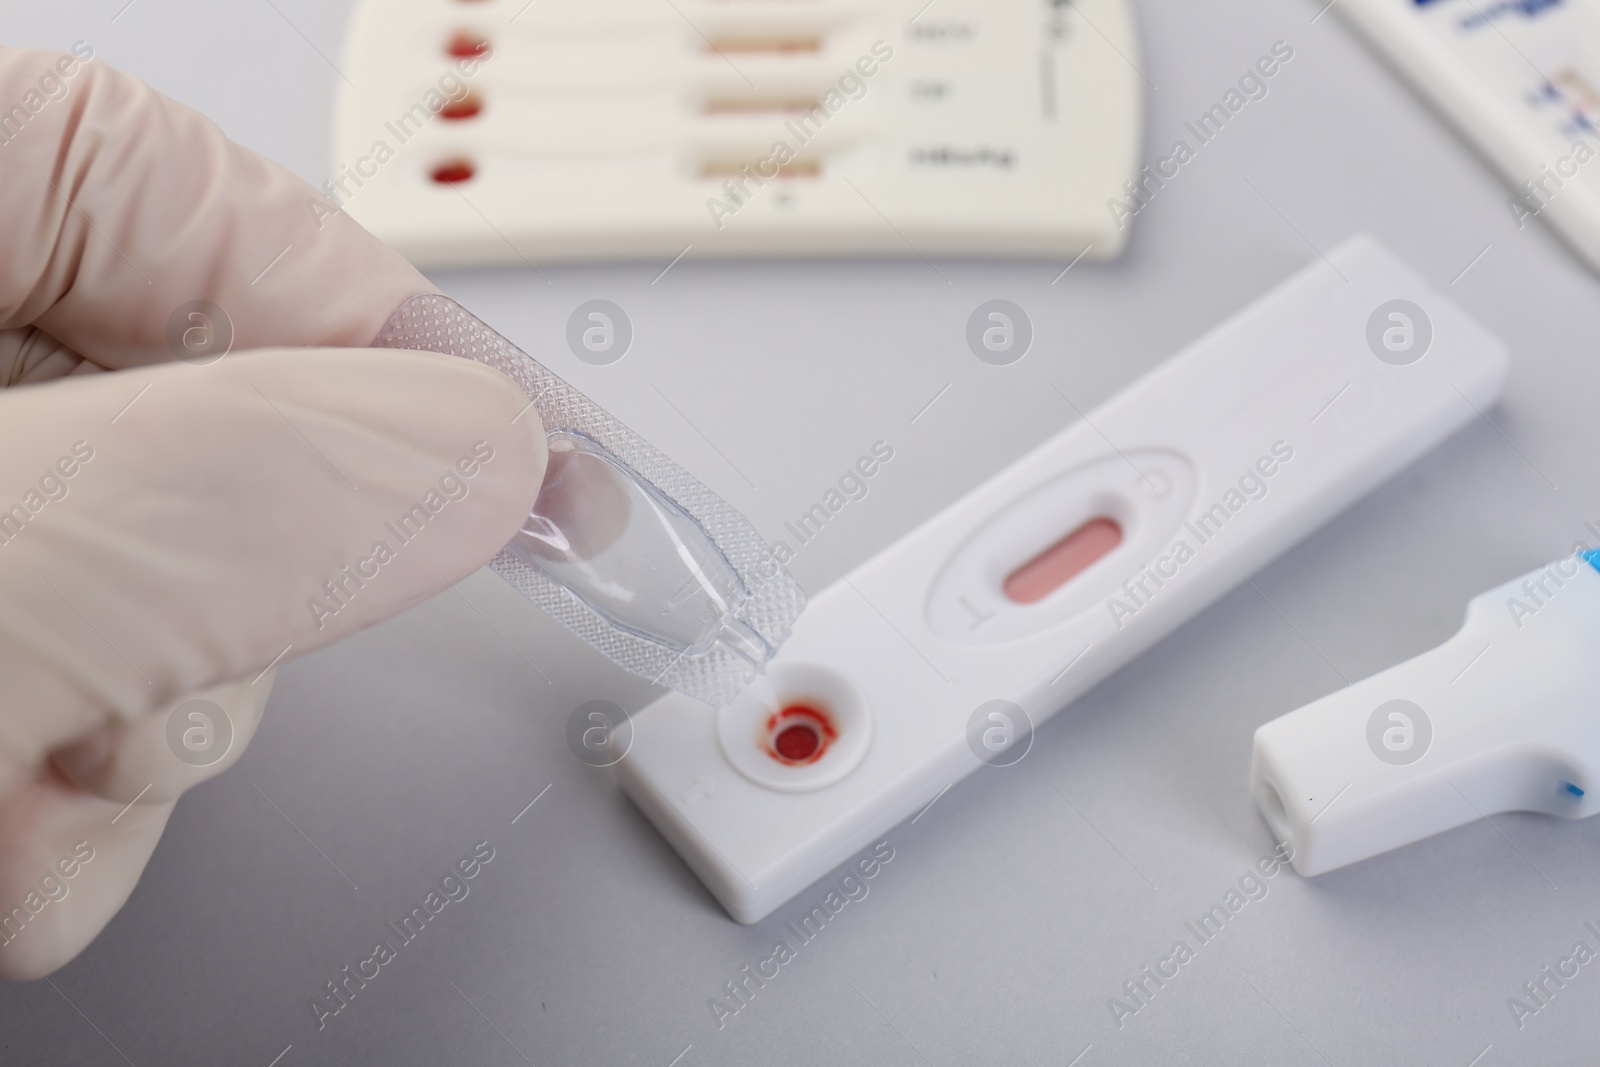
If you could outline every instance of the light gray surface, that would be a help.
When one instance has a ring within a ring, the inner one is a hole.
[[[1505,404],[1047,725],[1021,765],[974,775],[889,839],[896,857],[834,924],[719,1032],[706,1004],[741,967],[766,955],[782,923],[813,903],[814,890],[755,928],[730,921],[606,776],[574,760],[562,740],[567,713],[590,697],[641,707],[650,692],[565,636],[487,573],[391,622],[284,669],[262,730],[239,767],[184,799],[140,886],[111,927],[53,982],[0,988],[0,1064],[213,1064],[321,1063],[620,1064],[693,1064],[988,1063],[1114,1063],[1459,1064],[1590,1060],[1600,980],[1586,969],[1519,1032],[1505,1002],[1600,919],[1600,824],[1506,815],[1309,882],[1286,872],[1120,1031],[1106,1003],[1272,846],[1244,793],[1251,732],[1260,722],[1446,638],[1471,595],[1560,554],[1597,517],[1600,288],[1547,232],[1513,229],[1502,186],[1330,16],[1302,3],[1139,1],[1150,152],[1160,152],[1278,38],[1297,55],[1256,101],[1138,217],[1129,254],[1106,266],[1006,263],[924,262],[710,265],[687,258],[653,286],[657,263],[441,276],[440,284],[700,475],[775,537],[878,438],[893,442],[896,458],[793,565],[804,586],[820,588],[1065,423],[1071,412],[1050,382],[1087,409],[1353,231],[1369,230],[1511,344],[1515,362]],[[60,48],[85,37],[104,59],[207,111],[234,136],[317,182],[328,165],[329,111],[346,4],[295,0],[144,0],[95,2],[0,12],[6,43]],[[320,1033],[307,1002],[477,841],[497,852],[470,890]],[[610,369],[580,365],[559,344],[566,313],[593,296],[617,300],[636,323],[635,349]],[[996,295],[1021,303],[1036,323],[1034,352],[1010,369],[979,365],[962,342],[967,312]]]

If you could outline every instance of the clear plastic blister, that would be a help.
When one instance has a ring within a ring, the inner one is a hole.
[[[506,373],[521,386],[544,425],[551,457],[537,503],[518,535],[491,563],[491,568],[579,637],[629,671],[715,705],[728,704],[763,667],[786,638],[806,599],[749,521],[707,487],[604,410],[447,297],[426,293],[404,303],[374,341],[374,347],[441,352],[479,361]]]

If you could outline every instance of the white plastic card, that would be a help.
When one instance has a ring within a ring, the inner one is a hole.
[[[329,200],[422,266],[538,262],[565,259],[786,254],[1016,254],[1103,258],[1120,252],[1126,232],[1107,207],[1138,169],[1142,83],[1128,0],[785,0],[360,0],[349,33]]]
[[[1512,187],[1505,208],[1520,230],[1538,219],[1549,223],[1593,269],[1600,270],[1600,37],[1600,0],[1521,0],[1517,2],[1465,0],[1340,0],[1336,9],[1483,153]]]
[[[1022,757],[1039,722],[1167,634],[1333,515],[1419,457],[1496,402],[1508,367],[1503,346],[1370,239],[1351,239],[815,597],[761,681],[720,711],[680,695],[662,697],[632,718],[632,746],[616,766],[623,787],[736,919],[756,922],[974,770]]]

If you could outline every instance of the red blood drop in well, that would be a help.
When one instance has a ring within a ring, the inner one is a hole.
[[[468,181],[475,175],[475,168],[469,160],[453,160],[441,164],[435,167],[430,174],[433,181],[442,184],[453,184]]]
[[[459,100],[449,102],[440,110],[439,115],[446,120],[458,121],[474,117],[481,113],[483,106],[481,99],[474,95],[468,95]]]
[[[820,738],[813,729],[806,725],[797,724],[784,727],[774,740],[774,748],[781,757],[792,762],[800,762],[808,759],[815,754],[820,745]]]
[[[824,712],[806,704],[791,704],[773,714],[768,720],[769,752],[778,761],[789,764],[803,764],[814,763],[824,755],[829,744],[837,735],[830,717]]]
[[[458,58],[478,58],[484,56],[489,50],[489,42],[484,38],[468,32],[463,31],[455,34],[447,41],[446,50],[448,55]]]

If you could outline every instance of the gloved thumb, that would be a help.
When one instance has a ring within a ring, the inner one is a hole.
[[[490,559],[516,532],[538,495],[546,458],[542,428],[517,385],[489,367],[437,354],[353,349],[291,349],[238,353],[210,366],[175,364],[67,379],[0,393],[0,665],[12,710],[0,740],[0,793],[54,749],[117,717],[130,719],[207,687],[248,677],[371,624],[440,591]]]

